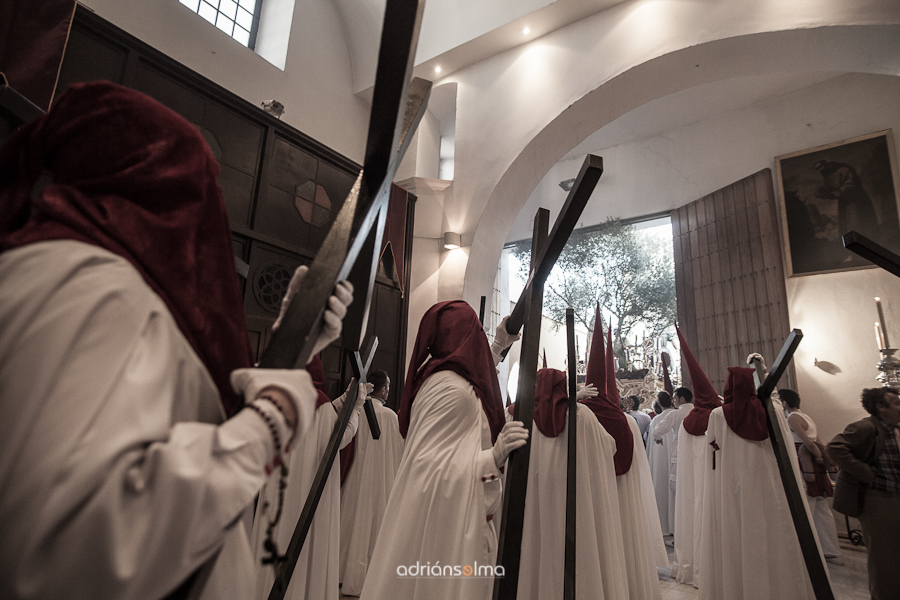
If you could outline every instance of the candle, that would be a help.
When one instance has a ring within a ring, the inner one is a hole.
[[[876,338],[876,342],[879,350],[885,349],[885,344],[882,330],[880,325],[877,321],[874,326]]]
[[[889,338],[887,333],[884,315],[881,301],[880,297],[876,297],[875,300],[877,309],[884,347],[882,348],[889,348]]]

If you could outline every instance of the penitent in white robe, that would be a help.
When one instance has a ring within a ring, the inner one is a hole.
[[[600,424],[588,407],[579,404],[577,416],[576,543],[576,598],[588,600],[616,600],[628,598],[628,582],[624,557],[621,552],[623,541],[613,456],[616,448],[614,439]],[[542,600],[562,599],[564,578],[568,425],[557,437],[548,438],[534,427],[531,449],[518,590],[518,598]]]
[[[640,431],[634,419],[626,414],[634,439],[634,456],[629,471],[623,475],[616,477],[623,536],[623,546],[622,551],[625,559],[628,581],[629,599],[636,600],[660,599],[661,594],[656,566],[667,567],[669,563],[660,527],[648,462],[641,439]]]
[[[378,534],[379,528],[386,508],[403,450],[403,439],[400,434],[397,415],[376,397],[372,401],[381,432],[379,440],[373,440],[367,419],[361,417],[355,444],[355,456],[341,491],[341,518],[340,563],[341,595],[357,596],[361,593]]]
[[[496,532],[488,517],[500,511],[501,502],[500,473],[494,462],[490,430],[479,399],[468,381],[452,371],[439,371],[424,381],[412,405],[410,425],[400,465],[379,535],[362,594],[362,600],[486,600],[490,598],[493,580],[489,577],[478,576],[476,569],[494,566],[497,544]],[[443,568],[441,576],[408,576],[411,567],[422,569]],[[446,570],[474,568],[471,576],[444,576]]]
[[[678,454],[680,462],[676,491],[678,502],[675,513],[675,562],[673,573],[677,582],[699,586],[699,563],[698,556],[703,512],[705,471],[711,468],[711,459],[707,451],[708,443],[705,435],[695,436],[688,433],[682,424],[678,440],[679,449]]]
[[[708,460],[711,467],[715,451],[715,469],[705,470],[704,501],[701,537],[699,581],[700,598],[706,600],[811,600],[815,598],[807,573],[770,440],[752,441],[741,438],[729,428],[720,406],[712,411],[706,435],[708,443],[714,442],[720,450],[707,446]],[[796,479],[800,485],[800,473],[795,453],[790,453]],[[775,411],[780,420],[783,434],[790,431],[781,411]],[[793,443],[788,434],[784,439],[789,448]]]
[[[670,485],[669,471],[670,459],[670,446],[675,444],[675,436],[671,428],[657,437],[656,433],[657,425],[666,422],[663,418],[667,413],[674,413],[675,409],[669,408],[652,420],[648,433],[647,448],[648,459],[662,534],[669,535],[674,533],[675,519],[675,490]]]
[[[222,424],[218,392],[207,371],[177,327],[166,306],[128,261],[97,246],[66,240],[32,244],[0,254],[0,391],[0,594],[2,598],[130,599],[163,598],[214,556],[214,565],[203,588],[203,598],[243,600],[252,596],[253,567],[246,532],[238,517],[251,502],[265,479],[264,465],[275,456],[270,434],[263,420],[246,410]]]
[[[340,508],[339,462],[336,458],[333,464],[285,596],[289,600],[302,600],[309,598],[336,600],[339,596]],[[316,408],[311,429],[290,454],[288,484],[284,494],[283,511],[275,535],[279,552],[284,553],[289,544],[321,460],[338,418],[337,412],[331,403],[327,402]],[[278,472],[277,468],[268,480],[260,493],[251,534],[251,542],[256,562],[256,598],[267,598],[275,580],[273,566],[260,564],[266,553],[263,547],[267,526],[278,505]],[[340,443],[341,448],[347,445],[358,428],[358,412],[351,419]]]

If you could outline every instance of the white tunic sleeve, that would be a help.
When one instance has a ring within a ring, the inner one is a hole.
[[[246,411],[218,427],[218,394],[211,378],[176,326],[166,307],[128,262],[101,249],[69,240],[35,244],[0,255],[0,279],[5,283],[0,305],[0,476],[0,598],[162,598],[221,550],[226,538],[237,534],[239,551],[247,549],[246,535],[236,521],[264,482],[264,465],[272,459],[274,450],[268,428],[258,416]],[[250,563],[244,571],[232,569],[234,597],[241,595],[243,576],[249,584]]]

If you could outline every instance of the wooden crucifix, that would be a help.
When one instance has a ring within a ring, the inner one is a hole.
[[[564,572],[564,587],[563,600],[574,600],[576,588],[576,510],[577,446],[577,359],[575,337],[574,309],[566,308],[566,318],[568,369],[568,418],[566,502],[565,541]]]
[[[804,502],[801,490],[793,469],[791,454],[795,452],[785,444],[783,431],[776,411],[782,411],[781,407],[775,407],[770,396],[787,367],[803,336],[799,329],[794,329],[790,334],[767,377],[759,359],[754,359],[753,364],[755,369],[754,380],[757,387],[757,396],[765,408],[767,419],[767,428],[795,528],[801,548],[806,568],[817,600],[833,600],[834,596],[831,589],[826,568],[820,553]]]
[[[895,275],[900,277],[900,256],[881,246],[870,239],[854,231],[850,231],[842,236],[842,240],[844,247]]]
[[[509,459],[498,550],[497,564],[504,567],[505,577],[495,579],[493,595],[494,600],[511,600],[516,598],[521,554],[522,533],[530,453],[530,438],[532,431],[536,372],[538,359],[542,301],[544,284],[575,226],[603,171],[601,157],[588,154],[549,235],[545,233],[550,213],[544,209],[538,211],[535,222],[530,275],[515,307],[507,320],[507,333],[516,334],[528,323],[523,334],[517,394],[514,419],[522,421],[529,434],[529,440],[524,446],[512,452]]]
[[[371,366],[378,344],[378,340],[377,336],[371,336],[364,352],[365,359],[359,351],[354,351],[351,356],[351,368],[355,378],[361,383],[367,383],[367,375]],[[377,420],[371,398],[367,397],[365,401],[364,407],[371,433],[372,439],[377,440],[381,437],[380,426]]]
[[[291,302],[280,328],[272,337],[259,365],[266,368],[303,368],[310,359],[315,342],[323,326],[322,320],[330,295],[339,281],[349,278],[355,289],[355,301],[343,323],[345,334],[357,336],[355,346],[359,347],[365,332],[380,244],[384,228],[390,185],[424,111],[432,84],[420,79],[410,80],[425,0],[387,0],[381,39],[363,169],[338,214],[304,280],[304,302]],[[341,437],[350,419],[354,402],[345,402],[317,471],[286,553],[275,565],[276,580],[269,595],[269,600],[281,600],[285,594],[337,453]]]

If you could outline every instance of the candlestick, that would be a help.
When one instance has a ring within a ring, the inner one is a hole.
[[[880,325],[877,321],[874,326],[876,338],[876,342],[879,350],[883,350],[886,348],[882,330],[881,329]]]
[[[880,297],[876,297],[875,299],[877,311],[882,332],[884,348],[890,348],[888,333],[887,335],[885,320],[882,305]]]

